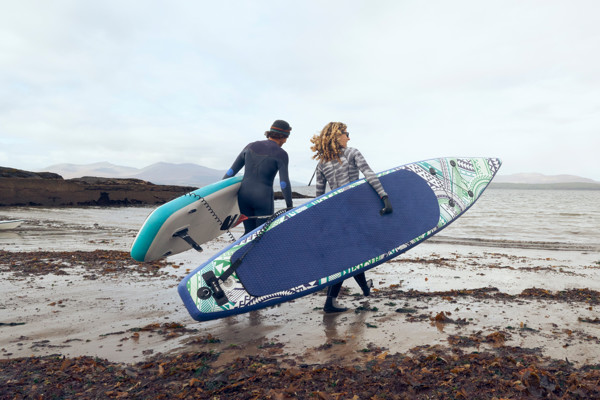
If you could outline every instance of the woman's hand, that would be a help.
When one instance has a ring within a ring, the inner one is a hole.
[[[388,196],[387,195],[381,198],[384,204],[384,209],[383,207],[380,211],[380,215],[384,216],[383,215],[392,213],[393,211],[391,203],[389,200]]]

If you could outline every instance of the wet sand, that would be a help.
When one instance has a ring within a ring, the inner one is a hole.
[[[18,267],[1,266],[0,290],[3,294],[0,333],[0,358],[10,358],[59,353],[71,357],[85,355],[102,357],[117,362],[135,362],[157,354],[171,354],[186,351],[212,350],[220,353],[219,362],[225,363],[239,355],[278,354],[307,363],[352,360],[371,346],[385,347],[389,352],[404,352],[421,345],[449,345],[455,338],[504,332],[507,345],[538,349],[546,356],[581,364],[596,362],[599,354],[600,328],[596,293],[600,290],[600,255],[591,252],[488,248],[447,244],[434,238],[392,261],[367,272],[376,284],[371,297],[364,298],[353,280],[347,281],[339,301],[350,308],[348,312],[332,315],[323,313],[324,291],[271,308],[214,321],[196,322],[189,317],[176,292],[176,286],[188,271],[226,244],[225,238],[209,243],[204,253],[188,252],[169,258],[156,274],[139,274],[140,267],[129,263],[125,255],[120,256],[123,269],[88,269],[71,254],[67,260],[60,260],[62,273],[17,274]],[[550,293],[588,289],[593,296],[580,300],[573,293],[552,297],[522,295],[533,287]],[[168,329],[169,324],[185,329]]]

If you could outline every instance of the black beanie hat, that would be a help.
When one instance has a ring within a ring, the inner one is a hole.
[[[274,133],[282,134],[286,136],[289,136],[292,129],[288,123],[286,121],[282,120],[278,120],[274,121],[271,127],[269,132]]]

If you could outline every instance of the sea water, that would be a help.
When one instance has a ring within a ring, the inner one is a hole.
[[[430,240],[434,243],[445,243],[473,246],[548,249],[600,252],[600,191],[576,190],[522,190],[488,189],[466,213]],[[155,207],[139,207],[0,207],[0,220],[25,219],[25,223],[15,230],[0,232],[0,250],[31,251],[35,250],[60,251],[107,249],[129,251],[135,236],[147,217]],[[314,187],[300,187],[293,190],[308,195],[314,194]],[[295,207],[312,199],[294,199]],[[285,203],[281,200],[276,200],[276,209],[284,208]],[[238,237],[242,234],[239,229],[233,233]],[[391,199],[392,204],[401,199]]]
[[[478,240],[487,243],[494,241],[519,244],[525,247],[539,244],[546,247],[558,246],[568,249],[569,247],[594,249],[600,252],[600,191],[570,190],[520,190],[488,189],[476,203],[467,212],[439,234],[442,237],[470,242],[475,245]]]

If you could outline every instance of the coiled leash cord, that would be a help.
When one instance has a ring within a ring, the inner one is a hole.
[[[205,199],[205,198],[195,193],[191,192],[186,194],[186,195],[190,196],[195,197],[201,201],[201,202],[204,206],[218,223],[220,225],[219,226],[223,227],[223,223],[216,213]],[[226,230],[232,242],[235,242],[235,238],[228,228]]]

